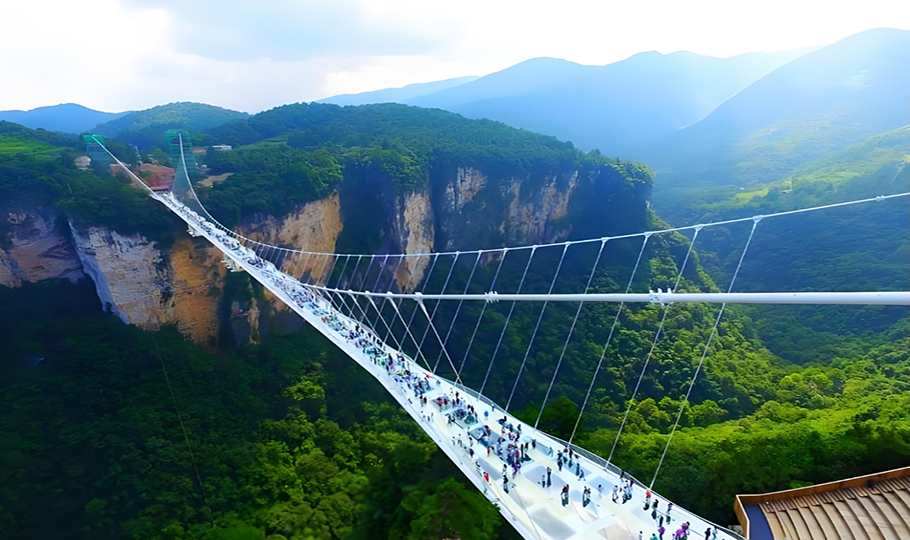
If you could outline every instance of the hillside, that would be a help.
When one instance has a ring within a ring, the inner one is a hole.
[[[104,137],[115,138],[124,142],[135,145],[144,150],[150,147],[163,145],[163,134],[165,130],[176,128],[197,132],[248,117],[245,113],[204,104],[188,102],[180,102],[163,105],[140,111],[131,112],[119,118],[95,126],[91,131]]]
[[[597,148],[611,156],[628,157],[638,145],[697,121],[706,115],[721,102],[767,73],[806,52],[799,50],[780,53],[753,53],[722,59],[681,52],[665,55],[654,52],[637,54],[625,60],[604,66],[587,66],[553,58],[532,59],[473,81],[402,101],[411,105],[448,110],[473,118],[486,118],[502,121],[510,125],[568,140],[586,150]]]
[[[352,94],[342,94],[318,100],[315,103],[325,103],[343,106],[383,103],[403,103],[409,100],[473,81],[478,78],[475,76],[467,76],[426,83],[417,83],[398,88],[391,88]]]
[[[15,110],[5,111],[0,111],[0,121],[10,121],[34,129],[41,129],[66,133],[78,134],[89,130],[99,124],[115,120],[127,114],[126,112],[116,113],[111,113],[94,110],[77,104],[68,103],[51,106],[40,107],[26,111]]]
[[[70,148],[40,132],[7,127],[39,150],[35,156],[1,154],[0,193],[34,194],[14,209],[27,218],[3,233],[14,248],[0,250],[0,259],[21,271],[41,212],[89,219],[92,254],[83,264],[97,284],[88,288],[48,282],[0,288],[0,334],[10,353],[0,357],[0,478],[0,527],[19,536],[49,537],[78,528],[71,537],[161,538],[161,533],[207,538],[279,535],[333,539],[420,536],[425,516],[453,515],[471,526],[461,536],[486,540],[501,522],[438,450],[394,407],[378,385],[241,273],[227,273],[214,251],[127,183],[73,168]],[[647,207],[651,178],[648,167],[580,151],[572,144],[486,120],[469,120],[449,112],[396,105],[341,107],[324,104],[288,105],[211,129],[204,136],[240,147],[204,156],[213,173],[231,175],[199,192],[214,213],[242,233],[276,243],[342,252],[392,253],[516,245],[665,227]],[[900,465],[908,460],[907,314],[853,312],[782,327],[731,305],[725,314],[655,488],[718,523],[731,523],[731,495],[744,491],[767,491]],[[532,421],[536,418],[570,327],[576,325],[540,427],[566,438],[613,323],[615,307],[588,303],[575,324],[575,304],[548,305],[532,349],[527,348],[542,307],[525,303],[515,309],[484,394],[505,403],[520,366],[525,370],[511,410]],[[674,306],[630,414],[614,461],[640,478],[650,478],[717,313],[717,306]],[[664,307],[642,304],[624,309],[577,439],[579,445],[607,455],[651,344]],[[517,286],[528,256],[516,250],[500,261],[469,256],[441,260],[436,270],[409,264],[407,282],[379,284],[394,289],[486,291],[498,274],[500,292]],[[451,330],[450,353],[463,361],[462,379],[473,388],[484,378],[511,305],[490,303],[472,343],[480,303],[440,306],[435,323]],[[588,244],[566,250],[541,248],[527,271],[526,292],[545,292],[559,265],[558,291],[583,288],[595,254]],[[737,249],[749,230],[741,227],[703,235],[680,283],[683,291],[716,290],[729,279],[730,252],[707,251],[705,241]],[[652,236],[633,285],[635,293],[666,286],[675,279],[688,249],[682,234]],[[641,238],[609,241],[592,282],[592,292],[617,291],[627,282],[641,245]],[[794,359],[775,352],[790,341],[787,353],[843,327],[854,331],[839,347],[811,349],[812,354]],[[791,264],[749,256],[744,272],[786,272],[818,258],[790,252]],[[131,318],[150,311],[157,333],[141,332],[102,312],[118,302]],[[196,339],[189,324],[202,313],[218,313],[213,330],[192,346],[167,324]],[[871,227],[850,237],[828,236],[816,248],[831,252],[868,240]],[[863,155],[903,144],[900,133],[882,135]],[[754,250],[774,250],[765,233],[760,227]],[[295,275],[317,271],[304,262],[287,267]],[[818,164],[831,172],[846,155]],[[160,234],[154,243],[125,230]],[[71,244],[84,232],[57,234]],[[439,348],[427,343],[423,352],[433,359]],[[37,429],[49,422],[60,430]]]
[[[658,191],[654,199],[658,209],[677,201],[697,201],[707,189],[729,185],[740,187],[777,181],[785,178],[803,164],[876,134],[907,125],[910,120],[910,76],[906,68],[910,60],[910,31],[878,29],[855,35],[806,55],[777,69],[729,99],[703,120],[656,143],[635,157],[646,160],[658,171]]]

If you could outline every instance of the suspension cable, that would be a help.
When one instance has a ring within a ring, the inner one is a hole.
[[[683,411],[688,403],[690,395],[708,352],[712,341],[717,331],[718,327],[727,303],[722,304],[714,323],[711,332],[705,345],[704,350],[692,378],[680,408],[675,422],[671,430],[649,487],[650,490],[656,481],[659,472],[681,418]],[[728,292],[732,292],[737,277],[747,252],[749,248],[758,224],[762,218],[755,218],[748,238],[729,285]]]
[[[398,264],[395,266],[395,270],[392,272],[391,279],[387,287],[381,287],[387,290],[390,290],[392,283],[395,279],[395,277],[404,259],[404,258],[398,255]],[[379,305],[380,312],[384,308],[385,304],[388,299],[384,297]],[[388,331],[391,332],[391,327]]]
[[[405,322],[398,305],[397,306],[393,300],[391,304],[397,316],[404,326],[406,334],[417,347],[417,342],[409,327]],[[431,370],[428,360],[421,350],[418,348],[414,356],[415,362],[418,357],[422,357],[425,365],[427,366],[427,370]],[[404,342],[402,338],[402,346]],[[415,311],[418,309],[415,306]]]
[[[159,360],[170,395],[174,406],[178,421],[184,437],[199,486],[203,501],[208,511],[209,518],[214,528],[215,524],[212,512],[201,476],[193,448],[190,441],[189,435],[183,420],[183,416],[181,412],[174,392],[169,377],[164,361],[161,355],[159,347],[153,333],[151,336],[156,352],[155,356]]]
[[[395,277],[397,274],[404,259],[405,258],[401,257],[398,266],[395,271],[393,278],[389,286],[390,287],[396,282]],[[408,290],[413,280],[413,274],[409,273],[408,281],[405,284],[404,291]],[[395,303],[397,299],[392,299],[391,302]],[[404,300],[398,299],[399,303]],[[395,306],[395,310],[397,311],[397,306]],[[402,338],[402,344],[404,341]],[[404,323],[404,321],[401,322]]]
[[[452,320],[448,329],[442,345],[444,351],[447,344],[464,301],[461,299],[458,303]],[[479,252],[476,257],[464,289],[463,294],[467,294],[469,290],[471,282],[475,273],[481,256]],[[438,365],[442,355],[442,351],[441,349],[436,361],[436,367]]]
[[[548,302],[544,301],[536,324],[518,372],[505,408],[508,411],[519,381],[528,358],[545,312]],[[569,246],[567,243],[563,249],[555,272],[547,293],[548,295],[552,293],[567,251]]]
[[[568,442],[571,445],[578,428],[595,383],[597,377],[612,339],[625,303],[621,302],[619,305],[606,342],[594,371],[591,382],[587,391],[581,408],[574,427]],[[649,239],[651,235],[647,235],[643,237],[641,248],[625,291],[625,294],[629,292]]]
[[[607,462],[611,461],[621,435],[642,382],[650,360],[661,335],[666,319],[673,304],[667,304],[664,309],[661,319],[640,374],[631,396],[626,410],[616,435]],[[692,239],[688,247],[687,252],[678,274],[672,290],[674,293],[677,290],[691,253],[696,241],[698,233],[702,229],[696,229]]]
[[[430,280],[437,261],[439,257],[438,253],[433,256],[433,258],[429,270],[426,276],[423,280],[423,283],[421,287],[421,293],[425,292]],[[417,304],[411,313],[407,326],[409,327],[413,324],[414,318],[417,312]],[[399,301],[399,307],[404,300],[402,297]],[[416,341],[414,345],[417,345]]]
[[[467,344],[465,354],[459,367],[459,369],[463,372],[465,364],[471,349],[488,304],[485,302],[482,307],[470,339]],[[504,262],[506,255],[508,252],[508,248],[503,250],[503,255],[501,257],[492,281],[488,290],[493,291]]]
[[[584,301],[580,301],[578,306],[554,371],[553,375],[549,384],[537,418],[533,427],[537,429],[550,394],[553,387],[575,328],[578,319],[584,305]],[[607,241],[603,240],[597,254],[584,290],[585,295],[588,292]]]
[[[456,253],[440,293],[444,294],[450,280],[460,254]],[[439,306],[441,304],[441,300],[437,300],[435,304],[431,315],[429,315],[429,320],[432,321],[436,314]],[[428,334],[430,329],[430,324],[425,329],[419,347],[422,347]],[[426,310],[426,309],[422,301],[420,304],[422,309]],[[435,375],[435,369],[431,370]]]
[[[430,327],[441,346],[442,344],[442,340],[430,316],[422,301],[419,304],[428,321],[429,329]],[[460,386],[461,383],[460,375],[450,356],[443,345],[443,351],[455,375],[455,383]]]
[[[491,372],[493,364],[495,360],[501,344],[506,333],[511,318],[517,303],[514,300],[511,305],[501,332],[493,353],[479,393],[482,394]],[[536,245],[531,251],[518,286],[517,292],[520,292],[523,285],[532,261],[536,251]]]
[[[374,307],[379,314],[378,318],[383,324],[386,328],[390,330],[390,326],[382,315],[373,298],[369,297],[370,304]],[[395,345],[395,350],[400,351],[402,350],[402,347],[396,336],[390,332],[389,334],[393,341]],[[374,329],[374,332],[378,338],[379,334]],[[386,344],[386,341],[382,339],[382,343]]]

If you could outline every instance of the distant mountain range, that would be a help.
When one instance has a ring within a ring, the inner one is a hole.
[[[168,129],[183,129],[193,132],[198,132],[230,122],[247,118],[247,113],[232,110],[205,104],[189,102],[176,102],[140,111],[131,112],[117,119],[93,127],[92,132],[107,137],[116,137],[123,141],[137,146],[141,149],[164,145],[164,132]],[[203,138],[198,142],[205,142]]]
[[[606,155],[647,162],[658,174],[653,198],[658,209],[676,208],[745,187],[777,182],[791,175],[798,167],[874,135],[910,125],[910,31],[875,28],[821,48],[769,53],[750,53],[723,59],[682,52],[667,54],[645,52],[606,66],[587,66],[552,58],[535,58],[483,77],[465,77],[327,98],[320,101],[344,106],[388,102],[448,110],[471,118],[482,117],[570,141],[584,150],[596,148]],[[35,128],[75,133],[89,130],[145,148],[163,145],[162,131],[178,127],[198,133],[199,144],[218,142],[212,128],[250,117],[244,113],[197,103],[173,103],[142,111],[108,114],[70,103],[26,111],[0,111],[0,118]]]
[[[665,55],[655,52],[641,53],[619,62],[603,66],[587,66],[552,58],[532,59],[492,74],[445,88],[410,96],[394,89],[328,98],[322,101],[341,105],[394,101],[415,106],[445,109],[472,118],[484,117],[567,140],[586,150],[597,148],[608,154],[626,157],[637,147],[700,120],[723,101],[778,67],[806,53],[809,49],[775,53],[751,53],[723,59],[682,52]]]
[[[111,113],[94,110],[74,103],[69,103],[50,106],[40,107],[26,111],[16,110],[0,111],[0,120],[3,120],[16,123],[32,129],[42,129],[67,133],[80,133],[91,129],[99,124],[117,119],[129,113],[127,112]]]
[[[397,103],[403,103],[408,100],[416,98],[470,82],[477,79],[477,75],[461,77],[426,83],[417,83],[398,88],[392,88],[353,94],[343,94],[316,101],[344,106],[392,102]]]
[[[803,164],[815,160],[872,136],[910,125],[910,31],[877,29],[860,33],[803,56],[779,68],[730,98],[700,122],[657,140],[635,152],[632,157],[648,162],[658,173],[655,203],[658,207],[683,204],[689,199],[702,199],[707,190],[715,190],[722,186],[739,187],[772,182],[785,178]]]

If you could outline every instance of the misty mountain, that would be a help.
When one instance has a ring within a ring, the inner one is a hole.
[[[398,88],[391,88],[353,94],[343,94],[319,100],[318,103],[327,103],[345,106],[392,102],[397,103],[404,103],[405,101],[467,83],[477,79],[476,75],[461,77],[426,83],[417,83]]]
[[[487,118],[502,121],[510,125],[566,139],[585,149],[598,148],[607,154],[626,157],[641,144],[675,131],[704,117],[724,100],[776,68],[803,54],[806,49],[778,53],[751,53],[723,59],[682,52],[665,55],[655,52],[641,53],[619,62],[603,66],[587,66],[555,58],[532,59],[473,81],[405,100],[406,104],[452,111],[470,118]]]
[[[112,113],[95,110],[73,103],[50,106],[40,107],[26,111],[16,110],[0,111],[0,120],[4,120],[22,125],[32,129],[42,129],[67,133],[80,133],[91,129],[101,123],[115,120],[129,113],[126,112]]]
[[[657,170],[659,187],[655,196],[658,205],[680,197],[680,189],[702,190],[709,186],[726,185],[743,186],[780,180],[805,163],[876,134],[910,124],[910,71],[910,32],[891,29],[876,29],[857,34],[796,59],[772,72],[725,102],[703,120],[657,142],[632,157],[645,160]]]
[[[216,127],[232,121],[245,119],[250,115],[246,113],[205,104],[189,102],[178,102],[159,106],[144,110],[131,112],[117,119],[96,126],[92,132],[107,137],[115,137],[124,142],[135,145],[142,149],[154,146],[164,146],[164,132],[168,129],[182,129],[195,132]]]

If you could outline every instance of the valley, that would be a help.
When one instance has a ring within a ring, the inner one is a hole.
[[[232,272],[220,251],[143,192],[76,131],[104,136],[107,150],[127,165],[180,175],[180,149],[194,155],[186,172],[204,209],[234,234],[269,246],[260,256],[297,280],[358,290],[439,293],[726,291],[735,278],[735,291],[906,291],[910,248],[910,209],[906,197],[761,221],[650,235],[640,233],[906,193],[910,184],[910,31],[877,28],[820,48],[714,58],[687,53],[643,53],[607,66],[586,66],[553,58],[530,60],[496,73],[273,107],[255,115],[188,101],[112,115],[60,105],[53,129],[38,129],[49,111],[0,117],[0,480],[0,532],[14,538],[248,539],[519,538],[512,526],[378,382],[247,272]],[[788,489],[906,466],[910,453],[910,318],[903,306],[758,306],[432,301],[372,307],[362,300],[363,320],[415,358],[436,360],[433,372],[477,389],[527,425],[574,443],[644,482],[661,469],[652,488],[662,496],[722,526],[735,525],[734,496]],[[192,141],[175,150],[172,129]],[[604,237],[604,243],[562,243]]]

